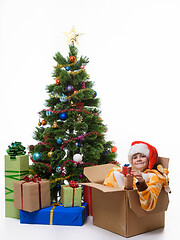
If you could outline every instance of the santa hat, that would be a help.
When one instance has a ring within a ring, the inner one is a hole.
[[[132,162],[132,158],[134,154],[141,153],[148,157],[149,159],[149,163],[148,168],[151,169],[152,169],[158,158],[158,153],[156,149],[156,148],[149,144],[141,141],[134,141],[131,145],[131,147],[128,154],[128,159],[131,164]]]

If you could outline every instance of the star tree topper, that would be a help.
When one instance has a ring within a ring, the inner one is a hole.
[[[75,30],[74,26],[73,26],[70,32],[71,33],[64,33],[68,38],[67,44],[70,45],[68,44],[74,45],[75,42],[78,46],[79,45],[78,38],[78,37],[83,35],[83,33],[76,33]]]

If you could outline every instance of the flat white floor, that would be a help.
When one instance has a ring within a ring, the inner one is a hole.
[[[78,240],[82,239],[91,240],[97,239],[100,240],[107,240],[126,239],[121,236],[100,228],[93,225],[93,217],[88,217],[85,223],[82,227],[62,226],[38,225],[20,224],[19,220],[15,219],[7,218],[4,217],[4,202],[1,197],[0,204],[0,233],[1,239],[6,240],[15,239],[22,240],[27,239],[25,240],[40,239],[46,240],[53,239],[60,239],[71,240],[69,239]],[[172,200],[168,210],[166,213],[166,223],[164,229],[160,229],[139,235],[129,238],[132,239],[141,239],[146,240],[150,239],[155,240],[159,239],[164,240],[166,239],[169,240],[173,237],[173,240],[179,239],[180,231],[179,219],[178,210],[176,207],[175,201]],[[170,200],[172,198],[170,195]]]

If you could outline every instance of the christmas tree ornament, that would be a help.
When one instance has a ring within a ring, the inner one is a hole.
[[[63,140],[59,138],[58,137],[57,142],[58,144],[62,144]]]
[[[59,114],[60,119],[62,120],[66,120],[67,118],[68,117],[66,112],[63,112]]]
[[[42,160],[41,159],[41,154],[37,152],[36,151],[33,155],[33,160],[36,161]]]
[[[79,146],[80,148],[81,144],[80,142],[76,142],[75,144],[78,148]]]
[[[58,128],[59,127],[56,121],[54,121],[52,127],[53,128]]]
[[[69,58],[70,62],[74,62],[76,58],[75,56],[70,56]]]
[[[42,124],[40,120],[39,119],[38,126],[41,126]]]
[[[70,67],[68,66],[64,68],[67,70],[65,71],[69,71],[70,69]]]
[[[80,176],[80,179],[84,178],[83,177],[82,173]]]
[[[81,67],[80,67],[82,70],[85,69],[85,65],[81,65]]]
[[[83,155],[79,154],[75,154],[73,157],[73,161],[77,162],[81,162],[83,158]]]
[[[61,172],[61,167],[59,166],[56,167],[56,172],[59,172],[57,173]]]
[[[71,85],[70,85],[65,89],[69,92],[70,92],[74,90],[74,87]]]
[[[62,94],[60,98],[61,103],[62,102],[66,102],[67,100],[67,99],[66,95]]]
[[[74,94],[78,93],[78,90],[74,90]]]
[[[43,119],[41,122],[42,125],[46,125],[46,121]]]
[[[111,148],[111,152],[115,153],[117,151],[117,147],[114,146]]]
[[[76,122],[80,123],[81,121],[82,123],[83,118],[79,113],[76,118]]]
[[[85,139],[85,138],[82,134],[81,136],[80,134],[79,139],[81,142],[86,140]]]
[[[71,99],[70,105],[71,107],[76,106],[76,103],[75,105]]]
[[[83,80],[82,85],[82,89],[85,89],[85,82]]]
[[[93,94],[94,99],[97,95],[97,92],[95,90],[93,93]]]
[[[47,154],[49,158],[51,158],[53,153],[52,149],[49,153],[48,151],[48,154]]]
[[[56,79],[56,84],[59,85],[61,81],[59,80],[61,79]]]
[[[105,152],[105,155],[108,155],[109,153],[107,149]]]
[[[68,44],[74,45],[75,42],[78,46],[79,44],[78,40],[79,36],[83,35],[83,33],[76,33],[75,30],[74,26],[73,26],[70,32],[71,33],[64,33],[64,35],[68,37],[68,39],[67,44],[70,45]]]
[[[46,116],[48,116],[52,114],[52,112],[50,111],[46,111]]]

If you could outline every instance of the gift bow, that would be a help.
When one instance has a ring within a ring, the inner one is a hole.
[[[79,187],[78,186],[77,182],[72,180],[69,182],[70,187],[75,188]]]
[[[38,177],[37,173],[35,176],[31,178],[27,175],[24,177],[24,180],[27,182],[32,182],[30,181],[37,182],[41,181],[41,179],[42,178]]]

